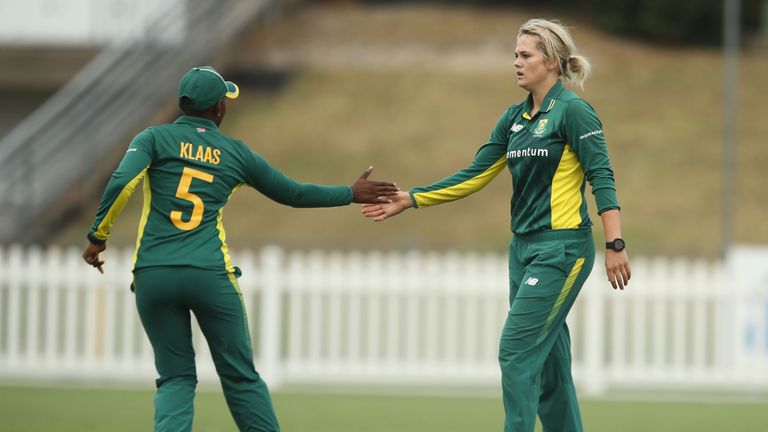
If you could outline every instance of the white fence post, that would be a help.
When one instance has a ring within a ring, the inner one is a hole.
[[[284,254],[280,248],[273,246],[263,248],[260,259],[261,298],[260,309],[260,328],[259,349],[261,362],[260,373],[265,376],[266,380],[272,388],[279,388],[282,380],[280,368],[280,353],[281,302],[284,281],[283,272],[283,264]]]
[[[20,300],[24,277],[26,270],[24,252],[20,246],[12,246],[8,252],[8,266],[5,270],[8,274],[7,280],[8,298],[8,318],[6,329],[7,359],[10,366],[18,366],[20,359],[20,336],[22,315],[20,309]]]
[[[606,292],[607,288],[595,282],[594,272],[587,280],[583,289],[584,313],[580,318],[585,320],[584,329],[585,334],[581,339],[584,343],[584,376],[583,381],[586,394],[594,396],[604,393],[605,387],[605,377],[609,372],[603,360],[606,346],[604,337]]]

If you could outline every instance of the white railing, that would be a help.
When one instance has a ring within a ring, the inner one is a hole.
[[[242,251],[233,256],[244,272],[241,283],[249,316],[257,367],[273,388],[286,384],[391,384],[405,386],[498,386],[499,376],[496,358],[499,334],[507,311],[506,257],[494,254],[406,252],[379,253],[289,252],[271,246],[257,253]],[[768,280],[750,280],[739,277],[738,265],[700,261],[634,258],[631,286],[624,292],[614,292],[604,280],[599,259],[569,318],[573,343],[575,381],[586,393],[596,395],[608,390],[707,389],[761,391],[768,389],[768,289]],[[109,250],[104,276],[83,264],[78,249],[0,248],[0,378],[147,381],[155,376],[151,351],[139,322],[129,287],[132,250]],[[200,380],[216,380],[213,365],[199,331],[195,332]],[[766,261],[755,260],[763,266],[749,273],[768,275]]]

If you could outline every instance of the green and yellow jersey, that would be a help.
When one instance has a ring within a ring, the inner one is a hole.
[[[286,176],[241,142],[223,135],[213,121],[191,116],[181,116],[174,123],[150,127],[138,134],[132,141],[121,163],[108,182],[88,237],[93,243],[103,243],[108,239],[112,225],[139,182],[143,179],[144,205],[140,221],[133,269],[156,266],[190,266],[205,269],[235,271],[229,259],[222,219],[223,208],[234,191],[243,184],[251,186],[277,202],[295,207],[323,207],[347,205],[352,201],[352,189],[347,186],[326,186],[296,182]]]
[[[511,229],[516,235],[545,230],[576,229],[591,226],[584,194],[586,181],[591,184],[599,214],[610,209],[619,209],[614,181],[600,120],[591,106],[557,81],[545,98],[539,111],[531,117],[532,96],[522,103],[510,106],[499,120],[489,139],[478,151],[471,165],[431,185],[409,190],[416,207],[426,207],[460,199],[480,190],[507,166],[512,175],[513,193],[511,204]]]

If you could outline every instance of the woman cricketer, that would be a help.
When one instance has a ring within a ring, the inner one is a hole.
[[[530,93],[525,100],[508,108],[499,119],[488,140],[478,151],[470,166],[434,184],[399,193],[391,203],[363,206],[363,214],[379,222],[412,207],[427,207],[460,199],[480,190],[506,167],[512,175],[511,226],[513,236],[509,250],[509,311],[501,336],[499,359],[501,370],[506,432],[534,432],[537,413],[546,432],[582,431],[583,427],[571,372],[570,338],[565,319],[594,264],[595,250],[585,198],[585,181],[590,183],[605,232],[606,243],[605,262],[608,279],[614,288],[624,288],[630,278],[630,266],[621,235],[619,206],[601,123],[592,107],[562,84],[582,86],[590,71],[590,65],[584,57],[578,55],[570,33],[557,22],[534,19],[522,25],[518,32],[514,63],[518,85]]]
[[[226,100],[238,97],[239,89],[212,68],[206,66],[191,69],[181,79],[178,89],[179,104],[184,114],[172,123],[147,128],[132,140],[122,161],[107,184],[93,224],[87,236],[89,243],[82,256],[87,263],[101,270],[104,263],[98,255],[105,249],[112,225],[139,182],[143,179],[144,202],[134,258],[134,291],[141,321],[153,348],[157,372],[154,425],[155,431],[191,431],[194,393],[197,382],[191,332],[190,312],[194,313],[209,346],[231,414],[240,430],[267,432],[280,431],[266,385],[254,368],[247,319],[237,278],[241,272],[231,263],[221,222],[223,208],[234,191],[242,185],[249,185],[275,201],[295,207],[326,207],[360,203],[384,202],[399,190],[393,183],[368,181],[371,167],[350,186],[326,186],[296,182],[286,176],[241,142],[221,133],[219,127],[226,113]]]

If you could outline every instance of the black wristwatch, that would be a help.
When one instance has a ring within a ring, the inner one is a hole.
[[[606,249],[610,249],[619,252],[625,249],[625,242],[622,238],[617,238],[611,242],[607,242],[606,245]]]

